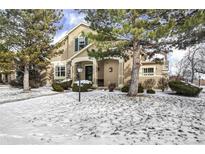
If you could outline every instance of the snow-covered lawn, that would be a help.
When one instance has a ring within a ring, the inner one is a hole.
[[[205,86],[201,86],[201,88],[203,88],[202,92],[205,93]]]
[[[22,89],[16,88],[14,88],[8,85],[0,85],[0,104],[1,104],[5,102],[9,102],[17,100],[27,99],[35,97],[37,97],[47,95],[53,94],[57,93],[51,90],[53,89],[50,87],[42,87],[35,89],[31,89],[31,91],[27,93],[24,93]]]
[[[126,96],[126,94],[119,92],[114,92],[94,91],[92,92],[82,93],[82,102],[77,102],[78,93],[69,92],[51,96],[42,97],[0,105],[0,144],[205,144],[205,100],[202,98],[193,98],[158,94],[132,98]]]

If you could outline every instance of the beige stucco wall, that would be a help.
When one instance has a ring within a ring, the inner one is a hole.
[[[157,87],[157,83],[160,78],[164,77],[163,73],[162,75],[163,71],[162,72],[163,68],[163,65],[161,64],[148,63],[144,63],[142,62],[140,69],[140,71],[139,82],[142,83],[146,80],[149,79],[155,79],[156,81],[156,85]],[[124,84],[127,84],[131,79],[131,74],[132,62],[132,58],[129,59],[129,60],[124,63]],[[155,72],[154,76],[143,76],[142,72],[142,68],[145,67],[154,67]]]
[[[163,65],[161,64],[153,64],[146,63],[142,64],[140,72],[140,81],[142,84],[145,80],[150,79],[154,79],[156,81],[155,88],[157,87],[158,82],[160,78],[165,77],[163,74]],[[143,76],[142,72],[142,68],[144,67],[154,67],[154,76]]]
[[[75,58],[84,57],[88,57],[88,50],[90,50],[90,48],[87,50],[85,50],[77,55]]]
[[[98,79],[104,79],[104,61],[98,61]]]
[[[71,32],[66,37],[63,41],[64,41],[64,42],[60,48],[59,47],[58,51],[63,50],[64,50],[63,54],[57,56],[51,59],[51,61],[57,61],[66,60],[68,59],[78,52],[80,51],[75,51],[75,38],[76,38],[82,34],[82,32],[87,33],[92,32],[92,30],[88,28],[89,27],[83,24],[82,24],[79,26]]]
[[[83,33],[82,32],[86,33],[85,34],[93,31],[87,27],[88,26],[82,25],[80,26],[75,30],[71,33],[69,35],[69,39],[68,44],[69,42],[68,58],[69,58],[75,54],[76,54],[75,47],[75,38],[76,38]]]
[[[107,86],[111,83],[116,83],[117,86],[118,84],[118,67],[119,63],[118,60],[105,60],[104,65],[104,86]],[[109,68],[112,67],[113,71],[111,72],[109,72]]]
[[[54,52],[58,52],[63,50],[63,53],[61,54],[59,54],[51,59],[52,63],[54,61],[62,61],[68,58],[68,51],[67,53],[68,47],[68,39],[64,39],[66,40],[63,42],[61,47],[57,49],[54,50]]]

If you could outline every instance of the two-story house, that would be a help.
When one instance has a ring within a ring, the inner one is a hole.
[[[58,50],[64,51],[63,53],[51,59],[52,67],[51,67],[53,74],[53,80],[59,80],[72,79],[73,81],[77,80],[77,66],[79,65],[84,69],[80,76],[82,80],[88,80],[92,81],[94,87],[105,86],[107,87],[110,83],[115,83],[119,87],[121,87],[127,83],[131,78],[132,58],[125,62],[122,58],[110,58],[102,60],[97,60],[88,56],[88,50],[91,50],[95,48],[95,45],[91,43],[88,43],[87,38],[82,35],[84,33],[92,32],[92,31],[87,24],[81,23],[68,32],[65,37],[59,40],[64,42],[62,46]],[[140,79],[140,83],[147,79],[152,78],[156,80],[160,79],[162,77],[168,77],[168,63],[165,55],[162,63],[157,63],[153,61],[148,60],[146,54],[142,54],[141,56]]]

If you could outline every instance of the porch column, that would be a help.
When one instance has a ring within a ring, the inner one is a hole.
[[[72,67],[71,69],[71,64],[70,63],[66,63],[66,79],[71,79],[71,75],[72,76],[71,74],[72,70],[71,72]]]
[[[76,74],[77,76],[76,72],[77,74],[76,69],[76,64],[74,63],[72,63],[71,68],[71,78],[73,81],[74,82],[77,78],[77,77]]]
[[[70,79],[73,80],[73,66],[71,64],[70,69]]]
[[[123,59],[119,59],[118,73],[118,87],[121,88],[123,87],[124,83],[124,60]]]
[[[98,65],[96,60],[93,60],[93,87],[98,87],[98,82],[97,84],[98,76]]]

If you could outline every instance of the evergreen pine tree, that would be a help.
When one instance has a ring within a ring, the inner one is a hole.
[[[23,78],[23,83],[24,91],[29,91],[29,71],[35,67],[42,67],[48,65],[49,63],[48,59],[50,59],[54,53],[53,54],[53,49],[59,47],[52,45],[53,39],[57,31],[60,27],[58,23],[62,16],[62,10],[1,10],[0,15],[4,22],[1,26],[2,27],[1,31],[2,33],[1,40],[4,44],[7,47],[8,51],[12,51],[16,53],[14,58],[16,67],[19,68],[23,68],[24,77]]]
[[[97,32],[97,34],[89,34],[90,38],[94,40],[98,46],[98,50],[93,51],[88,55],[98,58],[113,56],[128,57],[131,52],[133,58],[133,62],[131,76],[131,85],[128,94],[130,96],[136,96],[138,91],[139,74],[140,64],[140,55],[141,51],[148,52],[151,56],[158,52],[166,52],[170,51],[170,47],[174,46],[180,48],[185,48],[190,45],[190,41],[193,44],[200,42],[204,40],[204,18],[205,14],[204,10],[82,10],[78,11],[86,14],[85,20],[89,23],[91,28]]]

